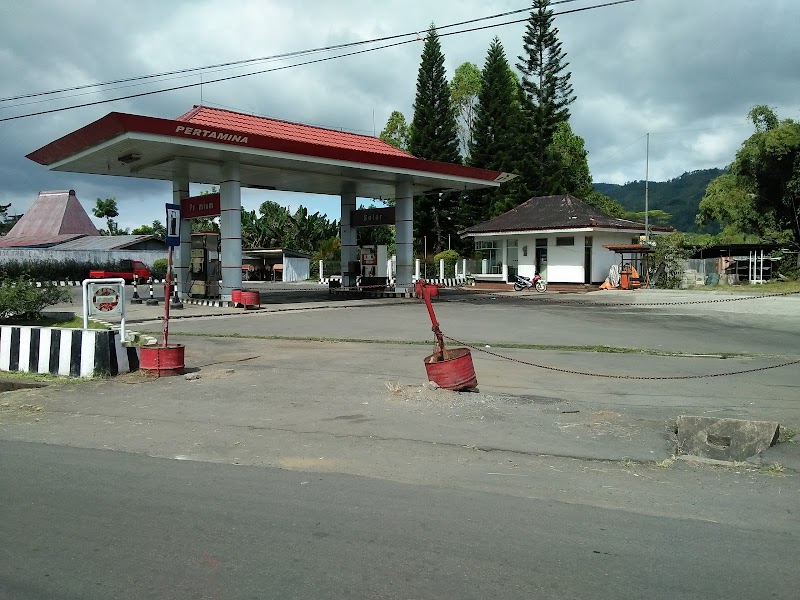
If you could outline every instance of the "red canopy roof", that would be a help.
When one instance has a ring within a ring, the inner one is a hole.
[[[333,148],[346,149],[395,156],[411,157],[411,155],[385,142],[379,138],[307,125],[202,106],[196,106],[191,110],[176,119],[199,125],[252,134],[282,140],[304,143]]]
[[[27,155],[31,159],[54,170],[166,180],[172,179],[179,162],[188,165],[190,181],[213,184],[219,181],[220,166],[224,161],[238,160],[242,166],[241,185],[247,187],[339,195],[344,183],[355,182],[357,195],[364,197],[393,197],[398,183],[405,180],[412,184],[414,194],[450,189],[461,190],[495,187],[514,175],[460,165],[419,159],[388,144],[377,138],[206,107],[196,106],[176,120],[171,120],[114,112]]]

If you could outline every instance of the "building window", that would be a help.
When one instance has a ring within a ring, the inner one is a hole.
[[[497,267],[501,261],[501,253],[499,249],[497,240],[482,241],[476,240],[475,243],[476,254],[480,260],[487,260],[489,269],[493,272],[497,272]]]
[[[535,246],[538,248],[546,248],[548,245],[548,238],[536,238]]]
[[[568,237],[556,237],[556,246],[574,246],[574,236],[570,236]]]

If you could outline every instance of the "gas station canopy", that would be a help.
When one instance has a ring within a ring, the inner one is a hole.
[[[393,198],[399,182],[410,183],[415,195],[427,192],[494,187],[515,176],[494,171],[419,159],[377,138],[200,106],[173,120],[114,112],[27,155],[32,160],[57,171],[166,180],[173,180],[177,168],[186,169],[189,180],[198,183],[219,184],[221,164],[233,160],[239,162],[241,187],[334,195],[340,195],[344,184],[355,185],[356,196],[374,198]]]

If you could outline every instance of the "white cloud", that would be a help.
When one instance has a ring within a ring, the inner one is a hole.
[[[644,178],[644,133],[651,132],[650,171],[652,180],[676,177],[686,170],[727,165],[750,130],[745,115],[754,103],[775,106],[782,117],[799,118],[796,25],[800,20],[800,4],[794,0],[707,0],[639,0],[633,3],[556,17],[578,101],[572,107],[572,128],[585,139],[595,181],[621,182]],[[69,3],[31,0],[0,5],[0,72],[14,74],[0,79],[0,97],[280,53],[406,32],[424,31],[432,20],[438,26],[525,7],[527,2],[507,0],[390,0],[380,3],[368,0],[282,2],[278,0],[139,1],[77,0]],[[381,130],[391,110],[399,109],[411,120],[421,41],[381,51],[203,86],[204,102],[290,120],[367,133]],[[114,110],[173,118],[200,101],[199,88],[184,90],[14,121],[0,122],[0,201],[23,211],[42,189],[75,189],[84,203],[93,204],[96,197],[118,196],[123,226],[135,226],[159,218],[170,195],[169,183],[53,173],[23,157],[27,153]],[[490,40],[499,35],[512,65],[521,52],[524,23],[441,38],[449,73],[466,60],[482,67]],[[159,87],[151,84],[71,98],[69,103],[115,97]],[[65,105],[64,101],[12,108],[0,101],[0,117]],[[301,202],[338,219],[337,202],[323,198]],[[554,6],[559,11],[597,4],[592,0]],[[245,72],[237,69],[204,75],[203,80]],[[197,74],[168,82],[175,85],[200,81]],[[286,61],[258,65],[267,69]]]

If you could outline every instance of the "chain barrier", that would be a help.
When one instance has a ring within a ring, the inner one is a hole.
[[[457,344],[466,346],[470,348],[504,360],[542,369],[569,374],[612,379],[635,380],[684,380],[714,378],[759,372],[799,364],[800,360],[788,361],[780,364],[763,367],[711,374],[668,376],[651,376],[621,375],[598,373],[591,373],[539,364],[499,354],[478,346],[444,335],[444,338]]]
[[[759,299],[788,296],[800,294],[800,292],[786,292],[771,294],[707,300],[668,302],[627,302],[623,303],[603,302],[588,302],[584,303],[571,300],[555,300],[543,298],[538,298],[535,296],[516,296],[493,294],[481,292],[472,292],[476,295],[483,296],[493,296],[504,299],[509,299],[522,298],[527,301],[548,304],[567,304],[572,305],[581,304],[585,306],[603,306],[626,307],[634,306],[639,307],[672,306],[732,302]],[[463,300],[445,300],[458,302]]]

